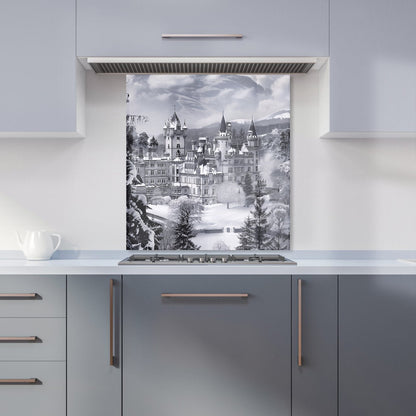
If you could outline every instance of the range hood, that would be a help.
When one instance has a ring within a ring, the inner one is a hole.
[[[86,64],[97,73],[154,74],[183,74],[187,73],[212,74],[285,74],[308,73],[312,68],[317,69],[321,66],[325,58],[305,57],[107,57],[86,58]]]

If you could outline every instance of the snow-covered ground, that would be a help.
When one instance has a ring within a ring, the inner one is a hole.
[[[196,230],[215,230],[222,229],[221,233],[209,233],[199,232],[193,241],[203,249],[208,250],[217,249],[219,244],[222,242],[231,250],[236,248],[239,243],[238,235],[235,231],[236,228],[241,228],[250,211],[248,207],[230,205],[228,210],[226,204],[214,204],[204,206],[204,210],[202,214],[201,221],[196,224]],[[154,214],[164,218],[172,218],[169,205],[149,205],[149,215]]]
[[[197,224],[197,229],[216,229],[228,227],[234,227],[241,228],[250,211],[248,207],[238,206],[234,207],[232,203],[228,210],[226,204],[214,204],[212,205],[208,205],[204,207],[204,211],[201,220],[201,222]]]
[[[214,204],[212,205],[205,205],[204,210],[202,214],[201,221],[196,224],[196,229],[222,229],[226,227],[231,227],[240,228],[251,211],[248,207],[238,206],[234,206],[231,204],[228,210],[226,204]],[[172,218],[169,205],[149,205],[149,209],[148,214],[152,215],[153,214],[168,219]]]
[[[221,233],[209,233],[211,234],[201,233],[198,234],[191,240],[200,247],[201,250],[235,250],[239,244],[238,234],[234,232],[223,232]]]

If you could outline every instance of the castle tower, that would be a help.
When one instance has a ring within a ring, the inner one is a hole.
[[[249,129],[247,133],[247,149],[253,156],[253,165],[254,174],[257,174],[259,167],[259,140],[256,131],[253,118],[252,119]]]
[[[259,142],[254,123],[254,120],[252,119],[250,126],[247,133],[247,145],[249,150],[254,150],[254,149],[259,147]]]
[[[175,110],[173,114],[170,118],[165,124],[163,128],[164,132],[165,146],[165,153],[170,159],[181,158],[185,157],[185,140],[187,133],[187,128],[186,124],[182,127],[178,116]]]
[[[230,147],[231,141],[231,122],[227,123],[225,122],[224,113],[221,120],[219,132],[217,138],[216,136],[217,148],[221,153],[221,160],[224,160]]]

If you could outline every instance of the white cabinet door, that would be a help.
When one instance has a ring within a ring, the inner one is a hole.
[[[77,129],[82,129],[77,124],[76,108],[77,100],[77,64],[75,50],[75,0],[16,0],[2,3],[0,17],[0,51],[1,55],[0,100],[0,137],[32,136],[49,137],[60,136],[67,137],[76,136]]]
[[[416,27],[415,23],[416,9],[416,1],[401,0],[394,2],[387,0],[331,0],[330,27],[330,132],[347,132],[344,136],[348,137],[348,132],[378,133],[389,132],[398,132],[397,136],[416,131]]]
[[[180,0],[173,2],[166,0],[141,1],[133,0],[78,0],[77,11],[78,56],[327,56],[328,52],[329,0],[262,0],[254,2],[235,0],[212,0],[208,1]],[[243,39],[212,39],[208,40],[192,39],[179,39],[162,40],[161,34],[243,34]]]

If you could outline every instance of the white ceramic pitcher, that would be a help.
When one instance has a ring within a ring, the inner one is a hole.
[[[58,248],[61,242],[61,236],[58,234],[50,233],[46,231],[41,230],[39,231],[26,231],[25,235],[23,240],[18,232],[16,232],[18,242],[27,260],[48,260],[52,255]],[[54,236],[57,240],[55,244],[54,240]]]

